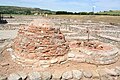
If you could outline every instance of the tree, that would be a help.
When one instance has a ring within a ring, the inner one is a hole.
[[[31,13],[31,11],[30,10],[26,10],[25,13],[26,15],[30,15]]]
[[[109,12],[114,12],[111,10],[109,10]]]
[[[89,12],[88,14],[90,15],[94,15],[94,12]]]
[[[80,15],[88,15],[88,13],[86,12],[80,12]]]

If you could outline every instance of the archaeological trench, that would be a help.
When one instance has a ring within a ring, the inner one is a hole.
[[[86,72],[86,71],[77,68],[76,70],[74,69],[73,71],[72,69],[64,71],[66,70],[64,69],[63,72],[64,73],[59,74],[59,76],[60,77],[52,76],[58,73],[46,72],[43,71],[44,69],[48,69],[55,66],[59,67],[68,63],[73,62],[74,62],[79,65],[79,64],[84,65],[84,64],[95,65],[96,67],[104,65],[109,65],[113,64],[117,62],[119,58],[119,50],[116,46],[106,43],[104,43],[98,40],[80,40],[76,39],[76,40],[67,39],[63,33],[61,28],[55,25],[54,24],[53,22],[48,19],[37,19],[33,21],[27,26],[20,26],[20,28],[18,32],[16,37],[14,39],[10,44],[9,46],[10,46],[7,50],[13,62],[24,67],[38,68],[42,69],[42,72],[41,74],[39,71],[37,71],[29,73],[22,73],[24,74],[16,73],[12,73],[8,76],[7,77],[8,80],[61,80],[86,80],[85,78],[87,78],[87,80],[116,80],[114,79],[117,75],[118,78],[120,74],[120,68],[119,66],[114,69],[108,69],[106,68],[103,70],[105,74],[103,75],[103,73],[98,73],[98,77],[96,72],[96,75],[89,71]],[[65,66],[61,68],[67,68]],[[72,65],[68,66],[69,67],[73,66]],[[100,76],[103,76],[103,77],[100,78]],[[57,70],[58,72],[59,73],[59,70]]]

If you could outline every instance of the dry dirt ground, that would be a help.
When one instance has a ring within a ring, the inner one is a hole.
[[[81,69],[94,72],[99,69],[102,69],[106,67],[109,68],[115,68],[116,66],[120,66],[120,59],[115,63],[114,64],[106,65],[98,65],[98,66],[90,64],[85,63],[69,62],[66,63],[61,65],[60,64],[54,65],[48,68],[43,68],[37,67],[39,68],[25,67],[20,65],[14,62],[13,61],[11,58],[10,54],[5,50],[1,53],[3,54],[0,54],[0,75],[9,75],[11,73],[22,71],[27,73],[33,71],[47,71],[53,73],[53,74],[58,75],[64,72],[65,71],[72,70],[76,69],[81,70]],[[11,19],[7,20],[11,23],[28,23],[32,20],[37,18],[41,18],[40,17],[34,16],[15,16],[15,19],[9,20]],[[107,16],[109,17],[104,16],[106,17],[100,16],[102,17],[98,16],[99,17],[95,16],[94,16],[92,20],[97,21],[95,20],[99,21],[112,22],[116,24],[120,24],[119,21],[120,21],[120,17],[115,17]],[[79,16],[80,18],[79,17],[80,21],[82,19],[87,20],[88,18],[88,16],[84,17],[86,16]],[[58,16],[48,16],[51,18],[57,17],[58,19]],[[72,17],[70,16],[69,15],[67,19]],[[74,19],[76,19],[76,16],[74,16]],[[59,18],[61,18],[65,17],[63,16],[61,17]],[[113,21],[110,20],[114,19],[113,20]],[[82,18],[83,17],[85,18]],[[106,20],[107,19],[109,20]],[[3,65],[5,66],[2,66]]]
[[[112,23],[118,25],[120,25],[120,16],[110,16],[96,15],[80,15],[82,16],[76,15],[49,15],[51,16],[47,16],[51,18],[56,18],[69,19],[81,20],[82,22],[86,22],[87,20],[91,20],[93,22],[103,22]]]

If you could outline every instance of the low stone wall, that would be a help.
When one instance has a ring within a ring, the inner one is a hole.
[[[100,50],[96,51],[92,51],[88,49],[80,47],[81,48],[71,49],[71,50],[68,54],[68,59],[71,61],[84,62],[97,65],[102,65],[115,63],[119,58],[119,50],[114,46],[112,46],[112,49],[108,50],[104,50],[98,51]],[[111,46],[110,44],[109,46]]]
[[[20,24],[0,24],[0,30],[14,30],[19,29]]]
[[[15,53],[13,49],[12,48],[8,48],[7,51],[10,53],[12,60],[18,64],[22,65],[23,66],[35,67],[39,67],[37,66],[44,68],[48,67],[52,65],[65,63],[68,59],[67,60],[68,56],[66,53],[64,56],[58,56],[51,58],[53,59],[47,60],[35,60],[34,58],[34,60],[22,58],[18,57],[20,56],[15,55]]]
[[[22,71],[21,71],[14,73],[9,74],[11,75],[5,76],[0,76],[0,80],[119,80],[120,78],[120,67],[116,66],[115,68],[109,69],[111,68],[96,69],[96,71],[86,70],[81,69],[77,70],[72,70],[66,71],[62,73],[57,76],[55,76],[57,75],[50,72],[45,71],[43,72],[34,71],[32,72],[26,73]]]
[[[108,46],[112,46],[112,49],[103,51],[92,51],[88,49],[80,47],[81,48],[70,49],[70,50],[67,55],[66,53],[64,56],[54,57],[50,60],[37,60],[23,59],[14,54],[14,50],[11,48],[6,49],[8,50],[14,62],[15,62],[22,65],[23,66],[29,66],[34,67],[39,66],[45,68],[55,64],[60,64],[64,63],[69,60],[72,61],[80,62],[81,64],[81,62],[93,64],[98,65],[102,65],[115,63],[119,58],[119,50],[114,46],[110,45]]]
[[[120,42],[120,38],[110,36],[102,34],[97,35],[101,37],[101,38],[105,38],[111,40],[118,42]]]
[[[94,30],[97,28],[94,27],[93,29],[93,26],[89,26],[90,31],[90,35],[101,34],[102,34],[115,37],[118,38],[120,37],[119,33],[120,35],[120,31],[117,29],[116,31],[114,30],[115,31],[107,29],[104,30],[103,28],[99,28],[99,30]],[[84,36],[82,35],[87,35],[86,31],[87,31],[85,27],[87,26],[84,25],[83,29],[80,24],[79,26],[77,25],[63,25],[59,27],[61,28],[59,29],[63,30],[75,32],[79,33],[77,34]]]

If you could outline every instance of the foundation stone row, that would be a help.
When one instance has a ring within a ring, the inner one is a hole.
[[[97,80],[95,79],[100,80],[119,80],[120,78],[120,67],[116,66],[115,68],[111,69],[107,68],[101,69],[97,69],[95,72],[91,71],[81,70],[83,69],[79,70],[72,70],[63,72],[59,77],[53,76],[55,75],[49,72],[39,72],[35,71],[27,73],[25,73],[21,71],[22,72],[11,73],[10,75],[6,76],[0,76],[0,80]]]

